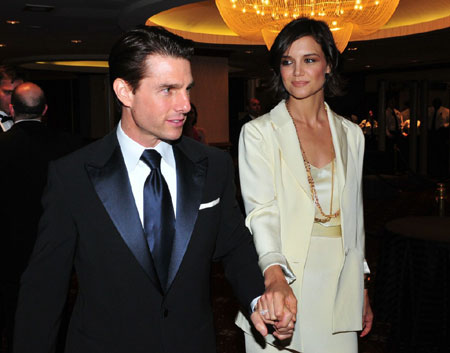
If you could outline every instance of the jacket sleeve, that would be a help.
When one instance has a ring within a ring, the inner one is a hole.
[[[288,282],[292,282],[295,278],[282,251],[280,221],[280,216],[274,179],[273,145],[253,123],[244,124],[240,137],[239,146],[239,170],[241,189],[247,216],[246,224],[253,235],[256,248],[259,258],[259,265],[263,272],[272,265],[281,265]]]
[[[64,199],[64,188],[57,174],[55,166],[51,164],[49,169],[47,186],[43,198],[44,212],[40,222],[37,240],[27,268],[22,277],[15,323],[14,353],[49,353],[54,352],[62,314],[66,301],[71,275],[77,235],[77,230],[68,210],[69,206]]]

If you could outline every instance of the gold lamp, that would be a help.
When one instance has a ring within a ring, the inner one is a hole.
[[[308,17],[324,21],[328,24],[333,34],[337,47],[341,52],[345,49],[352,34],[362,36],[370,34],[381,28],[391,17],[397,7],[399,0],[215,0],[218,9],[224,21],[230,29],[243,38],[255,41],[264,41],[269,50],[277,35],[286,24],[299,17]]]

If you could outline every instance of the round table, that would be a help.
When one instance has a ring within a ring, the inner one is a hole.
[[[390,346],[397,352],[450,352],[450,217],[406,217],[390,221],[386,226],[375,278],[374,310],[377,322],[384,324],[387,328],[387,339]]]

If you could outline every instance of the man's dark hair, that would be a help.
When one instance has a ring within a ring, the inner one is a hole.
[[[37,118],[41,117],[46,105],[46,98],[43,92],[37,96],[33,97],[26,97],[23,95],[17,93],[17,89],[15,89],[12,94],[11,99],[11,103],[14,108],[15,116],[24,118],[29,119]]]
[[[283,99],[287,99],[289,95],[282,82],[280,67],[282,57],[292,44],[295,41],[306,36],[310,36],[320,45],[330,69],[330,73],[325,75],[326,81],[324,86],[325,90],[325,95],[330,97],[342,94],[343,81],[337,71],[339,56],[339,52],[336,46],[331,32],[328,26],[325,22],[306,18],[299,18],[287,24],[277,36],[270,50],[270,65],[273,70],[274,74],[272,85],[278,96]]]
[[[111,88],[116,78],[120,78],[126,81],[130,86],[134,93],[139,87],[140,82],[146,74],[146,60],[149,55],[159,55],[190,60],[194,51],[192,42],[170,32],[161,27],[151,26],[140,26],[135,29],[129,31],[123,34],[115,44],[110,52],[109,61],[109,71]]]
[[[9,80],[13,82],[17,80],[20,80],[24,81],[23,75],[21,71],[16,69],[16,67],[8,65],[0,65],[0,80]]]

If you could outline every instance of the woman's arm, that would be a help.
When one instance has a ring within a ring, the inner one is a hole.
[[[246,224],[252,233],[259,258],[259,263],[265,278],[266,292],[261,298],[259,310],[267,310],[266,319],[279,320],[283,315],[285,305],[295,317],[297,309],[297,301],[288,283],[294,280],[295,276],[290,270],[285,257],[282,253],[279,209],[274,180],[273,146],[264,137],[262,132],[253,124],[245,124],[242,130],[239,145],[239,166],[241,190],[247,215]]]

